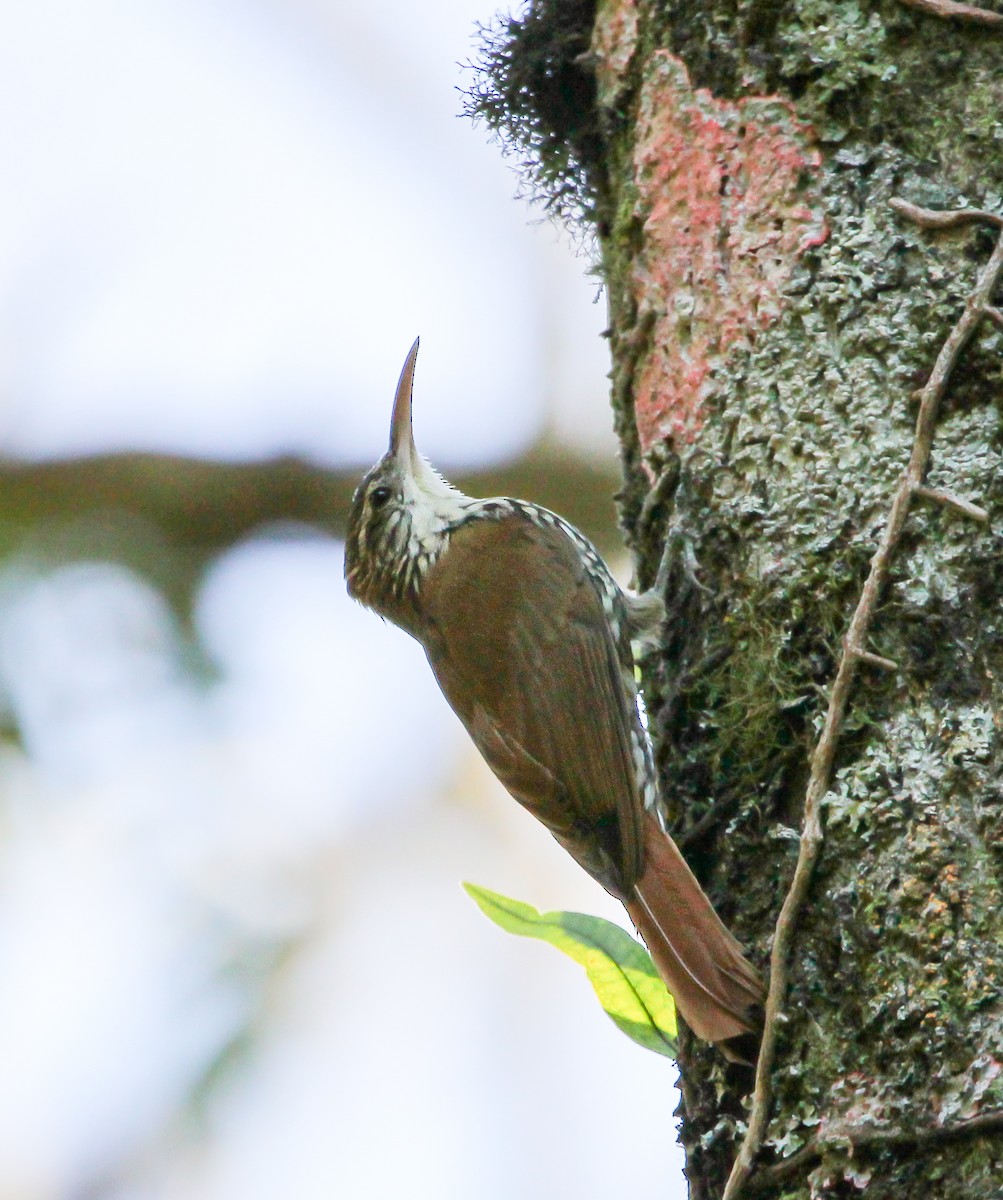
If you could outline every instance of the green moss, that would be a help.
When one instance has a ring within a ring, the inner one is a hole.
[[[798,97],[802,111],[810,111],[820,137],[825,141],[842,142],[852,130],[861,128],[863,111],[873,104],[872,84],[892,84],[898,73],[898,66],[885,55],[886,30],[881,15],[869,6],[865,8],[853,2],[834,5],[823,0],[801,0],[789,8],[777,39],[779,56],[778,71],[791,93]]]
[[[599,130],[594,72],[588,57],[596,0],[531,0],[521,17],[498,17],[493,24],[479,27],[480,51],[471,66],[474,81],[466,96],[465,113],[476,121],[482,120],[497,137],[503,149],[517,158],[520,174],[529,193],[555,215],[573,221],[594,213],[602,185],[602,140]]]

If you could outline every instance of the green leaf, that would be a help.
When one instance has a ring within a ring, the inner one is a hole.
[[[491,920],[508,932],[549,942],[584,967],[603,1008],[620,1029],[641,1046],[674,1059],[677,1053],[675,1005],[645,948],[619,926],[601,918],[579,913],[561,911],[542,914],[531,906],[470,883],[463,883],[464,889]]]

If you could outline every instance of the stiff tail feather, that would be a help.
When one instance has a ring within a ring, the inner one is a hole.
[[[687,1025],[702,1039],[718,1044],[725,1056],[736,1061],[749,1061],[762,1030],[758,1009],[763,1000],[763,980],[744,956],[741,946],[725,927],[673,841],[664,833],[654,815],[645,813],[644,871],[626,908]]]

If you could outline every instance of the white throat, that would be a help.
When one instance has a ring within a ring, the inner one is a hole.
[[[404,499],[410,514],[411,524],[410,536],[412,553],[431,554],[441,549],[443,531],[465,514],[473,500],[451,485],[416,451],[412,456],[412,473],[404,480]]]

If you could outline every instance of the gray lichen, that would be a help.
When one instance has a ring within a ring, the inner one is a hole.
[[[915,510],[880,611],[871,648],[899,664],[895,673],[864,668],[851,709],[828,807],[826,845],[797,943],[770,1141],[779,1153],[791,1153],[817,1135],[817,1122],[842,1120],[839,1097],[852,1085],[857,1113],[893,1128],[932,1125],[944,1110],[937,1079],[964,1075],[988,1054],[1003,1055],[1003,906],[1000,843],[1003,681],[1003,620],[1000,521],[1001,434],[995,361],[981,376],[959,381],[937,433],[931,482],[989,506],[993,519],[985,528],[940,507]],[[979,234],[932,239],[902,226],[887,208],[892,170],[877,168],[863,206],[832,204],[832,238],[812,256],[810,288],[792,298],[786,316],[720,378],[716,419],[705,427],[698,451],[681,453],[681,476],[709,496],[699,520],[686,521],[703,582],[714,591],[690,637],[706,658],[722,643],[730,650],[723,664],[698,679],[670,722],[660,722],[658,702],[650,701],[678,826],[683,831],[724,799],[730,803],[709,857],[722,906],[748,941],[760,939],[781,899],[792,860],[784,840],[763,842],[764,824],[797,825],[804,780],[798,770],[818,734],[828,681],[914,435],[910,393],[922,380],[971,286],[984,240]],[[982,1147],[957,1145],[932,1157],[959,1164],[943,1179],[944,1197],[966,1195],[988,1159]],[[872,1177],[920,1178],[885,1155]],[[996,335],[987,328],[965,362],[987,358]],[[974,1107],[989,1105],[1000,1090],[994,1084]],[[729,893],[734,878],[744,879],[740,902]],[[778,772],[787,789],[770,797]]]

